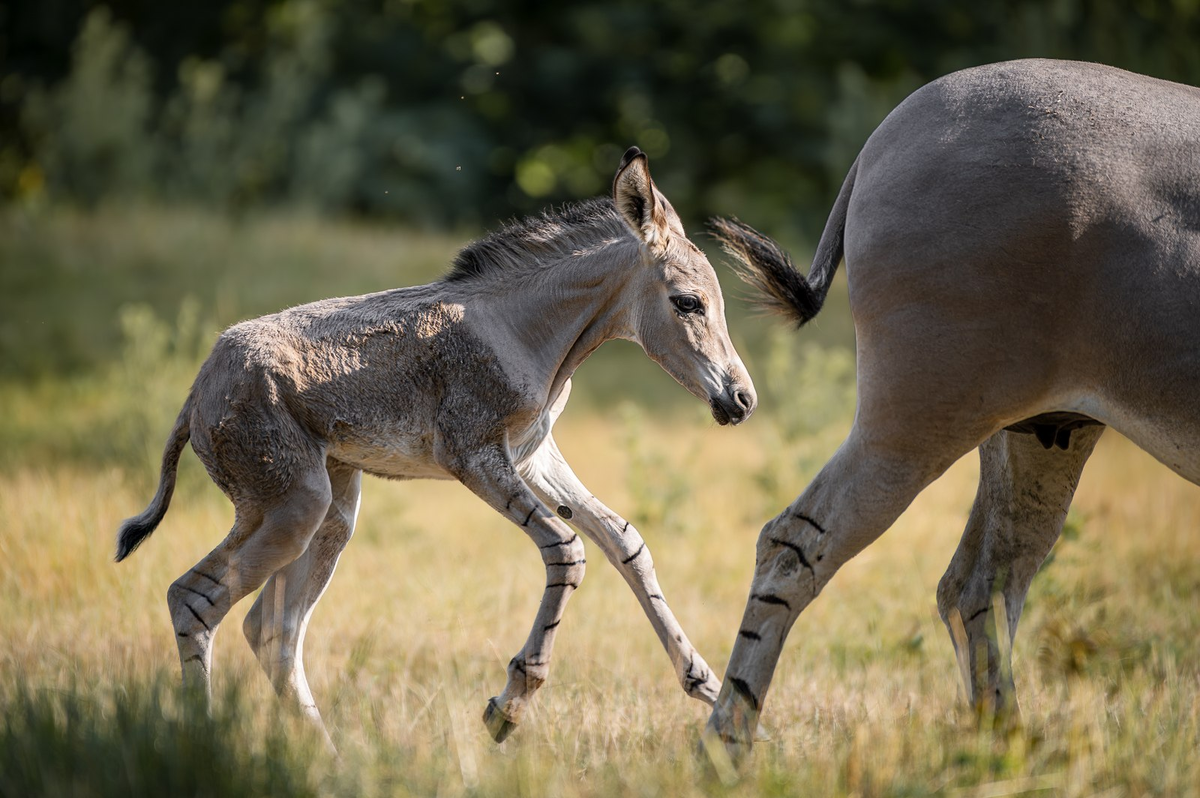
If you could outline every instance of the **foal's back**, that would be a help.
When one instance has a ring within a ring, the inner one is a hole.
[[[436,420],[457,417],[464,423],[497,422],[513,412],[518,401],[489,347],[466,327],[463,305],[440,283],[352,297],[327,299],[240,323],[223,332],[193,386],[196,397],[191,423],[193,448],[212,476],[228,494],[253,488],[269,495],[284,490],[301,462],[324,455],[381,476],[449,478],[435,458]]]

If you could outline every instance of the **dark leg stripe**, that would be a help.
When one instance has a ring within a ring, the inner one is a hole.
[[[185,663],[195,661],[201,661],[202,659],[201,655],[196,654],[189,657],[184,661]]]
[[[622,564],[627,564],[638,557],[642,552],[645,548],[645,542],[643,542],[639,549],[632,554],[628,557],[622,560]]]
[[[734,677],[729,680],[737,694],[741,697],[749,701],[753,709],[757,712],[759,708],[758,698],[754,695],[749,686],[744,680]]]
[[[984,607],[971,615],[966,622],[970,623],[981,615],[986,614],[990,608]]]
[[[538,547],[543,550],[561,546],[565,546],[573,544],[578,539],[578,535],[573,535],[569,540],[556,542]]]
[[[687,669],[685,692],[691,693],[695,689],[706,682],[708,678],[708,672],[693,673],[694,664],[696,653],[694,650],[689,657],[689,661]]]
[[[208,580],[214,584],[221,586],[221,581],[213,577],[194,568],[190,572]]]
[[[790,604],[784,599],[774,595],[768,594],[753,594],[751,598],[762,603],[783,606],[789,610],[790,610]]]
[[[546,567],[567,567],[586,564],[586,560],[584,558],[579,560],[566,562],[554,563],[546,563]]]
[[[799,546],[779,538],[770,538],[771,542],[789,549],[796,553],[799,558],[801,564],[809,570],[813,570],[811,563],[808,560],[803,551]]]
[[[184,585],[180,585],[181,588],[193,594],[205,599],[209,604],[211,606],[215,606],[215,603],[205,594],[199,591],[193,589]]]
[[[746,629],[739,630],[738,636],[757,641],[761,640],[761,636],[757,633]]]
[[[524,663],[520,660],[515,658],[510,661],[510,665],[516,670],[522,673],[526,673],[526,668]]]
[[[630,525],[630,522],[626,521],[622,530],[622,535],[626,532]]]
[[[185,603],[184,605],[194,617],[206,630],[211,632],[211,628],[204,620],[195,609]]]
[[[652,600],[657,600],[665,602],[665,598],[660,594],[652,594],[648,597]]]
[[[810,517],[798,512],[793,516],[811,525],[822,535],[826,534],[826,530],[823,527]]]
[[[523,528],[528,525],[536,509],[536,505],[535,507],[531,509],[525,520],[522,525]]]
[[[561,623],[561,619],[554,622],[543,627],[543,631],[549,631],[557,627]]]
[[[564,582],[557,583],[548,583],[546,586],[547,591],[552,588],[567,587],[574,589],[578,588],[578,583]]]

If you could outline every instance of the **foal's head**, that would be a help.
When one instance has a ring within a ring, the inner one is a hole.
[[[688,238],[674,209],[652,182],[646,156],[635,147],[627,151],[613,181],[614,200],[619,213],[640,241],[641,265],[627,287],[633,331],[644,351],[688,390],[710,404],[714,418],[722,425],[744,421],[757,405],[752,380],[730,340],[725,320],[723,296],[715,273],[706,256]]]

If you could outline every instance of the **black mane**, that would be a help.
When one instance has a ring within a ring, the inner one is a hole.
[[[450,270],[443,279],[448,282],[470,281],[529,265],[535,265],[551,257],[567,254],[589,243],[597,243],[597,232],[601,240],[614,238],[628,232],[628,228],[620,217],[611,197],[599,197],[579,202],[566,204],[558,209],[551,208],[532,216],[513,220],[462,249],[456,256]]]

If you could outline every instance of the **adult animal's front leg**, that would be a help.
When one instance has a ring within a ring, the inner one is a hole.
[[[504,449],[499,446],[491,446],[450,462],[447,467],[471,490],[520,527],[537,546],[545,566],[546,582],[542,599],[525,646],[509,661],[507,682],[502,694],[489,700],[482,718],[497,743],[503,741],[517,725],[528,702],[548,677],[554,639],[568,600],[583,580],[586,560],[582,540],[536,498],[517,473]]]
[[[595,542],[629,585],[650,621],[669,657],[681,686],[687,694],[712,706],[720,690],[720,681],[690,641],[668,605],[658,582],[650,550],[636,528],[596,499],[579,480],[563,457],[552,437],[547,437],[524,469],[530,485],[540,498]]]
[[[957,551],[939,585],[937,595],[939,611],[953,641],[969,701],[983,713],[999,719],[1015,717],[1017,706],[1011,670],[1011,644],[1032,578],[1059,537],[1081,473],[1105,427],[1091,426],[1073,431],[1067,449],[1045,448],[1034,435],[999,431],[980,446],[980,481],[972,512]]]

